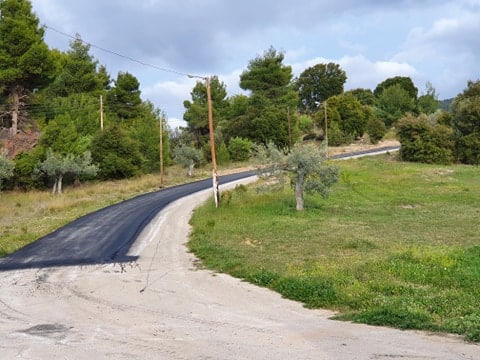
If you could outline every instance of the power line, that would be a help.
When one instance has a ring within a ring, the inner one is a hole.
[[[197,76],[193,76],[190,74],[181,72],[176,70],[165,68],[142,61],[120,53],[105,48],[88,42],[83,40],[78,36],[74,36],[54,28],[47,25],[42,25],[47,29],[57,33],[61,35],[81,42],[89,46],[110,54],[120,57],[139,64],[148,67],[161,71],[189,77],[195,77],[202,78]]]

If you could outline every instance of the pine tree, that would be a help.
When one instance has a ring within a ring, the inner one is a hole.
[[[39,20],[32,11],[31,1],[27,0],[0,0],[0,91],[7,100],[5,105],[7,117],[11,133],[16,134],[23,118],[22,109],[31,97],[31,92],[47,84],[53,71],[53,62],[50,55],[50,51],[44,41],[44,29],[39,26]]]

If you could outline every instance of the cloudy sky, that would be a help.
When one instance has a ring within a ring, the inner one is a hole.
[[[171,127],[180,126],[184,111],[183,101],[189,98],[196,80],[188,78],[185,74],[204,76],[217,75],[226,85],[230,96],[239,93],[239,76],[253,58],[264,53],[271,46],[285,54],[284,64],[292,66],[296,76],[309,67],[319,63],[336,62],[347,74],[346,90],[360,87],[374,89],[378,83],[392,76],[410,76],[422,95],[427,81],[432,84],[441,99],[454,97],[465,89],[468,80],[478,80],[480,76],[480,0],[221,0],[31,0],[34,11],[47,28],[45,39],[51,48],[67,50],[71,39],[61,33],[81,36],[84,41],[92,44],[91,53],[115,79],[118,71],[127,71],[137,77],[141,84],[142,97],[151,101],[166,114]]]

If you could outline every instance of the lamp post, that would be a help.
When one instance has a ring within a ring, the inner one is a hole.
[[[220,206],[219,205],[219,191],[218,178],[216,158],[215,149],[214,130],[213,123],[213,113],[211,95],[210,79],[207,77],[203,77],[191,75],[188,75],[189,78],[198,78],[204,80],[206,83],[207,100],[208,114],[209,131],[210,145],[212,161],[212,170],[213,192],[216,207]]]

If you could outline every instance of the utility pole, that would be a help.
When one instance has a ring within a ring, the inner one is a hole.
[[[159,130],[160,136],[160,143],[159,141],[160,147],[160,187],[163,188],[164,184],[164,175],[163,156],[163,119],[164,118],[160,117],[159,122],[160,123],[159,127],[160,131]]]
[[[292,131],[291,124],[290,109],[291,108],[287,107],[287,113],[288,127],[289,145],[290,149],[292,146]]]
[[[215,149],[214,133],[213,120],[213,113],[211,95],[210,80],[207,76],[205,79],[206,83],[207,96],[208,116],[210,143],[211,150],[212,164],[213,172],[212,170],[213,189],[215,205],[218,209],[219,201],[219,194],[218,179],[216,158]]]
[[[100,95],[100,126],[102,131],[103,131],[104,123],[103,106],[103,97],[104,96]]]
[[[324,111],[325,129],[325,133],[326,151],[326,155],[328,158],[328,129],[327,112],[327,100],[325,100],[324,103]]]
[[[207,101],[208,113],[209,133],[210,143],[212,162],[212,170],[213,192],[215,203],[215,205],[218,209],[219,203],[219,197],[220,199],[218,180],[217,167],[215,149],[214,129],[213,122],[213,114],[211,94],[210,79],[207,77],[203,77],[189,74],[188,77],[191,78],[196,78],[204,80],[206,83]]]

